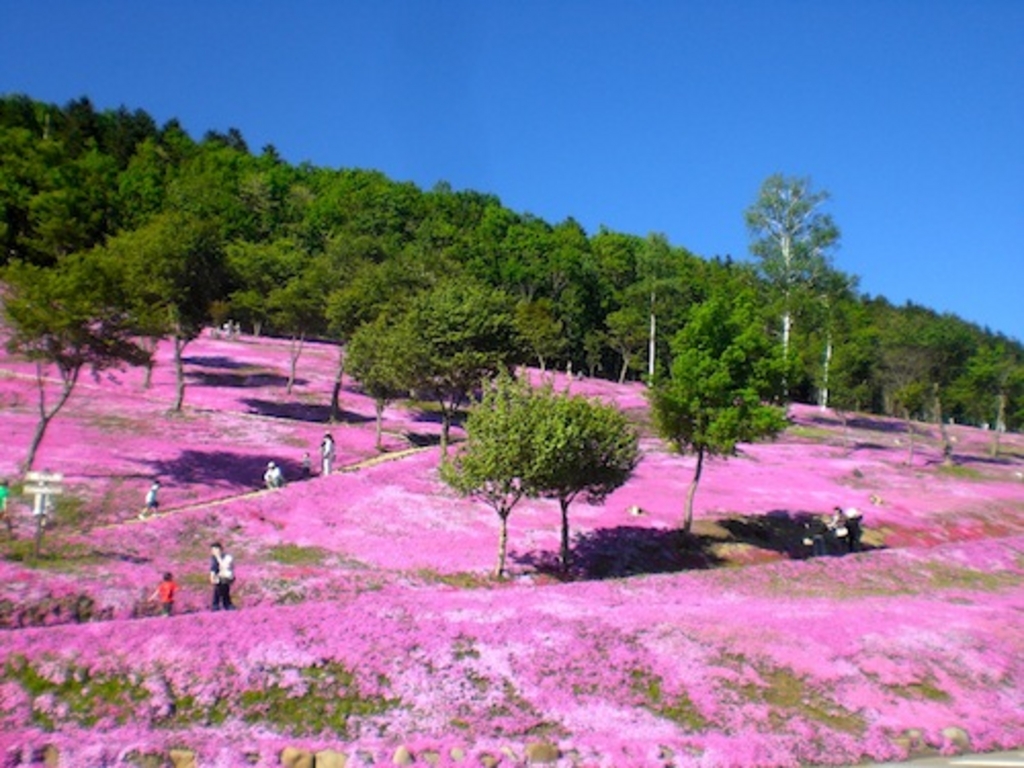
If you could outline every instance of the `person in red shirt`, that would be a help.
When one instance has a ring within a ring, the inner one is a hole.
[[[159,601],[164,616],[169,616],[173,611],[174,599],[179,586],[174,582],[172,573],[167,572],[163,575],[163,579],[159,584],[150,599]]]

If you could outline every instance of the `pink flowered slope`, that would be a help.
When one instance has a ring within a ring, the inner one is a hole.
[[[682,542],[675,531],[694,464],[647,435],[636,475],[601,506],[574,503],[570,518],[583,575],[638,573],[630,578],[556,580],[545,574],[558,545],[558,506],[550,500],[525,500],[510,517],[510,580],[492,581],[498,522],[490,509],[452,494],[437,478],[438,448],[416,449],[439,433],[435,416],[399,404],[386,410],[386,461],[373,448],[373,404],[348,381],[342,395],[343,423],[325,423],[338,352],[330,345],[308,345],[299,364],[297,386],[286,396],[287,342],[246,338],[239,340],[199,339],[187,348],[189,384],[184,415],[168,417],[174,384],[166,347],[147,391],[138,370],[83,383],[46,438],[38,464],[62,471],[89,530],[65,524],[48,533],[42,562],[25,561],[29,522],[19,501],[18,541],[5,543],[0,568],[0,669],[0,755],[29,754],[50,743],[72,764],[99,765],[187,744],[205,765],[277,764],[284,745],[341,749],[358,765],[387,762],[398,743],[450,765],[449,749],[521,756],[527,742],[547,739],[561,748],[563,765],[775,766],[899,758],[912,748],[954,749],[948,728],[961,728],[976,751],[1024,745],[1024,589],[1024,440],[1004,435],[1002,458],[988,459],[989,433],[954,425],[956,466],[944,469],[937,428],[916,424],[914,463],[907,466],[908,436],[902,422],[862,416],[846,434],[835,415],[799,405],[791,409],[792,428],[777,442],[744,447],[735,459],[709,461],[696,500],[699,558],[673,558]],[[872,550],[855,556],[807,559],[778,539],[757,537],[839,504],[864,509]],[[0,362],[0,396],[13,439],[0,444],[0,472],[13,475],[34,424],[32,369],[8,358]],[[208,543],[220,538],[238,558],[240,611],[215,615],[206,611]],[[644,387],[533,372],[560,388],[612,402],[643,420]],[[336,437],[343,472],[299,481],[301,453],[313,453],[326,428]],[[153,619],[146,598],[163,570],[172,570],[182,586],[178,617]],[[165,481],[162,515],[142,523],[134,518],[152,475]],[[281,491],[260,490],[263,466],[272,459],[284,465],[291,481]]]

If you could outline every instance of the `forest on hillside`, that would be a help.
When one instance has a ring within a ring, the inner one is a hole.
[[[491,193],[454,189],[443,181],[426,191],[373,170],[288,164],[271,145],[251,152],[240,130],[210,131],[197,141],[174,119],[160,126],[142,109],[97,110],[86,97],[59,106],[15,94],[0,98],[0,255],[9,349],[58,367],[67,385],[85,368],[145,363],[156,339],[173,338],[178,352],[205,327],[237,323],[253,333],[292,339],[292,377],[306,339],[330,339],[355,352],[349,371],[366,387],[387,394],[408,388],[395,370],[421,365],[426,354],[416,344],[433,333],[431,355],[460,361],[458,374],[523,363],[621,380],[666,375],[686,323],[701,304],[743,296],[757,311],[752,321],[784,347],[787,369],[784,398],[838,409],[1019,430],[1024,424],[1024,349],[1019,340],[915,304],[900,306],[858,292],[856,277],[836,269],[831,257],[840,230],[820,206],[828,197],[800,179],[770,177],[746,213],[754,259],[704,258],[656,233],[587,232],[571,218],[555,223],[507,208]],[[451,381],[434,370],[433,383],[463,393],[467,382]],[[343,353],[338,370],[339,387],[349,356]]]

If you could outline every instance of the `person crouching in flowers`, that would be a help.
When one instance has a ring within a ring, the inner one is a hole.
[[[155,600],[159,602],[164,616],[170,616],[173,611],[174,601],[178,586],[174,580],[171,572],[167,572],[163,574],[163,579],[159,584],[154,592],[149,599],[151,602]]]
[[[849,551],[849,531],[846,524],[846,518],[841,507],[836,506],[830,519],[827,524],[831,544],[831,548],[834,554],[843,554]]]

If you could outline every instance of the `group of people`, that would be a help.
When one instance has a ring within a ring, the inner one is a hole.
[[[233,556],[225,550],[221,542],[213,542],[211,546],[211,554],[209,574],[209,581],[213,588],[211,608],[215,611],[224,610],[235,610],[231,597],[231,590],[235,577]],[[172,615],[176,598],[179,588],[171,572],[165,572],[161,581],[149,598],[150,602],[158,602],[163,616]]]
[[[322,475],[326,476],[332,472],[336,455],[336,445],[333,437],[329,432],[324,434],[319,447],[320,457],[320,470]],[[264,474],[264,484],[267,489],[276,489],[284,486],[285,480],[281,467],[273,461],[269,461]],[[312,474],[312,464],[310,456],[306,451],[301,462],[303,478],[308,479]]]
[[[804,544],[812,548],[811,555],[816,556],[830,554],[843,554],[861,551],[862,528],[863,516],[860,510],[852,507],[844,509],[836,505],[831,515],[813,517],[805,524],[806,532]]]

